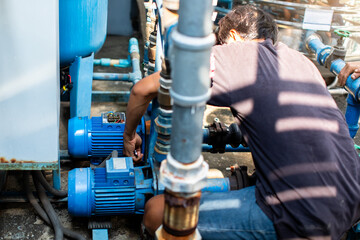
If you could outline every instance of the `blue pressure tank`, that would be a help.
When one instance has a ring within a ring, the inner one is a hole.
[[[117,150],[120,157],[123,155],[123,135],[125,127],[125,113],[121,112],[107,112],[98,117],[93,117],[90,119],[87,117],[76,117],[69,119],[68,126],[68,151],[71,156],[77,158],[104,158],[110,155],[113,150]],[[136,131],[143,140],[142,151],[144,154],[145,146],[145,121],[143,117],[141,122],[138,126]]]
[[[88,56],[93,52],[97,52],[102,46],[106,37],[108,0],[59,0],[59,16],[60,60],[61,66],[66,66],[74,61],[75,57],[79,56],[84,57]]]

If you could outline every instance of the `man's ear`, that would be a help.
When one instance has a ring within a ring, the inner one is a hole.
[[[240,35],[235,29],[231,29],[229,32],[229,36],[230,40],[236,42],[238,41],[243,42],[244,40],[244,38],[240,36]]]

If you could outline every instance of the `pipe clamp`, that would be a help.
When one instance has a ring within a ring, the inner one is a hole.
[[[183,107],[187,107],[196,106],[205,105],[208,100],[209,98],[210,100],[211,90],[212,89],[208,89],[208,90],[205,94],[196,96],[187,96],[181,95],[177,93],[171,88],[170,91],[170,96],[172,97],[173,101],[175,104]]]
[[[202,37],[191,37],[180,33],[176,28],[171,35],[174,45],[175,46],[182,49],[186,50],[199,51],[204,50],[208,50],[214,45],[215,41],[215,35],[213,34],[209,34],[208,36]]]

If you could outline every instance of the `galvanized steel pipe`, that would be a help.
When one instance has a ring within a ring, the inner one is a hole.
[[[168,154],[167,159],[162,162],[160,170],[160,177],[166,189],[165,194],[165,206],[163,224],[156,233],[157,239],[169,239],[169,236],[182,237],[182,239],[200,239],[199,234],[196,230],[198,219],[199,202],[201,194],[200,190],[205,185],[208,166],[204,161],[201,153],[203,136],[202,123],[206,102],[210,96],[210,81],[209,76],[211,48],[215,41],[212,31],[212,0],[200,0],[194,1],[180,0],[178,28],[171,34],[173,46],[170,59],[172,69],[171,74],[173,81],[170,92],[173,102],[173,112],[170,153]]]
[[[211,0],[199,0],[195,1],[180,1],[178,28],[172,33],[173,49],[172,75],[173,83],[170,93],[174,103],[173,123],[173,127],[171,141],[171,154],[176,160],[186,164],[191,163],[197,160],[201,154],[202,134],[202,120],[206,102],[210,96],[210,80],[209,76],[210,54],[211,48],[214,43],[215,39],[212,33],[212,24],[211,17],[213,8]]]

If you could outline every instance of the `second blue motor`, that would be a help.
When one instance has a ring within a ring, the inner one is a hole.
[[[126,117],[124,112],[105,112],[107,113],[102,113],[100,117],[93,117],[89,119],[88,117],[75,117],[70,119],[68,123],[68,150],[70,155],[75,158],[104,158],[110,155],[113,150],[117,150],[120,157],[123,156],[123,136],[125,125]],[[143,117],[137,128],[137,133],[143,139],[142,152],[144,152],[145,132],[145,121]]]

